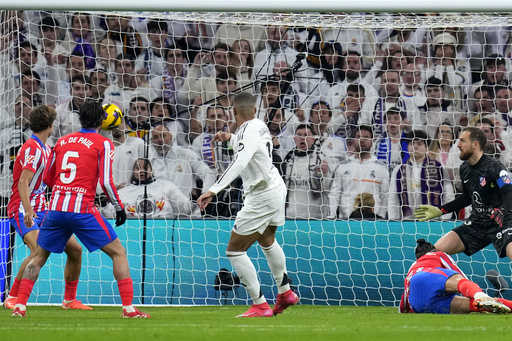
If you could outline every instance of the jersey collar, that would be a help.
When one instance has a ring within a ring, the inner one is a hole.
[[[85,133],[96,133],[98,132],[94,129],[89,129],[83,128],[78,132]]]
[[[31,138],[35,140],[44,148],[45,146],[39,138],[34,134],[33,135],[32,133]]]

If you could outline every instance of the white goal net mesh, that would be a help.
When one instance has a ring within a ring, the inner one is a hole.
[[[8,221],[7,203],[11,194],[13,164],[20,146],[31,136],[27,114],[39,104],[54,107],[58,113],[50,143],[81,128],[76,114],[87,97],[118,106],[125,116],[122,124],[112,132],[102,131],[115,144],[114,180],[129,217],[127,225],[116,229],[128,252],[138,303],[163,304],[247,304],[246,291],[227,273],[233,271],[224,253],[235,216],[243,204],[241,181],[236,181],[218,195],[204,214],[199,211],[194,200],[211,186],[233,160],[234,152],[231,144],[213,142],[214,133],[236,131],[232,102],[235,95],[245,90],[257,97],[257,118],[266,122],[274,139],[273,158],[287,186],[286,224],[277,234],[287,256],[289,277],[305,304],[398,305],[405,275],[414,257],[415,239],[424,238],[434,242],[470,214],[469,209],[443,216],[441,220],[427,223],[414,222],[413,210],[423,204],[441,205],[460,195],[458,135],[464,126],[480,126],[488,138],[486,153],[499,159],[508,170],[512,162],[512,134],[511,41],[512,14],[508,13],[296,13],[76,12],[0,11],[0,187],[2,226],[0,233],[0,289],[7,290],[28,250]],[[96,252],[85,256],[78,295],[87,304],[119,303],[109,258]],[[59,303],[63,295],[63,256],[53,255],[43,270],[31,300],[38,303]],[[495,268],[510,276],[509,262],[501,262],[489,247],[471,258],[458,256],[462,269],[486,290],[485,272]],[[249,252],[259,272],[263,293],[272,300],[277,293],[262,251],[254,246]],[[105,218],[115,219],[115,210],[99,192],[97,202]],[[152,176],[142,176],[140,170],[147,166],[142,159],[149,159]]]

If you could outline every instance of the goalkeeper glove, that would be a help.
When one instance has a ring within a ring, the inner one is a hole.
[[[438,208],[434,206],[430,205],[420,205],[420,207],[414,211],[414,216],[419,219],[420,222],[426,221],[431,219],[436,218],[442,215],[442,211]]]
[[[494,208],[491,213],[490,218],[496,221],[500,228],[503,227],[503,222],[504,214],[502,209],[498,208]]]
[[[116,211],[116,226],[120,226],[124,224],[127,218],[126,212],[123,208],[122,210]]]

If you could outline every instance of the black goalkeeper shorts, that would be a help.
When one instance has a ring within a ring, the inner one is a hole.
[[[464,224],[452,229],[459,236],[465,247],[464,253],[469,256],[479,251],[492,243],[500,258],[506,257],[506,248],[508,244],[512,242],[512,227],[507,227],[503,228],[497,227],[489,229],[477,225],[473,225],[470,221],[466,221]]]

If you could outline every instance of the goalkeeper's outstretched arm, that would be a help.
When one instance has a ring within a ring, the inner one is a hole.
[[[438,208],[434,206],[430,205],[421,205],[414,213],[415,217],[421,221],[425,221],[436,218],[444,214],[454,212],[464,208],[471,204],[471,198],[465,193],[464,193],[454,200],[450,202],[445,204]]]

